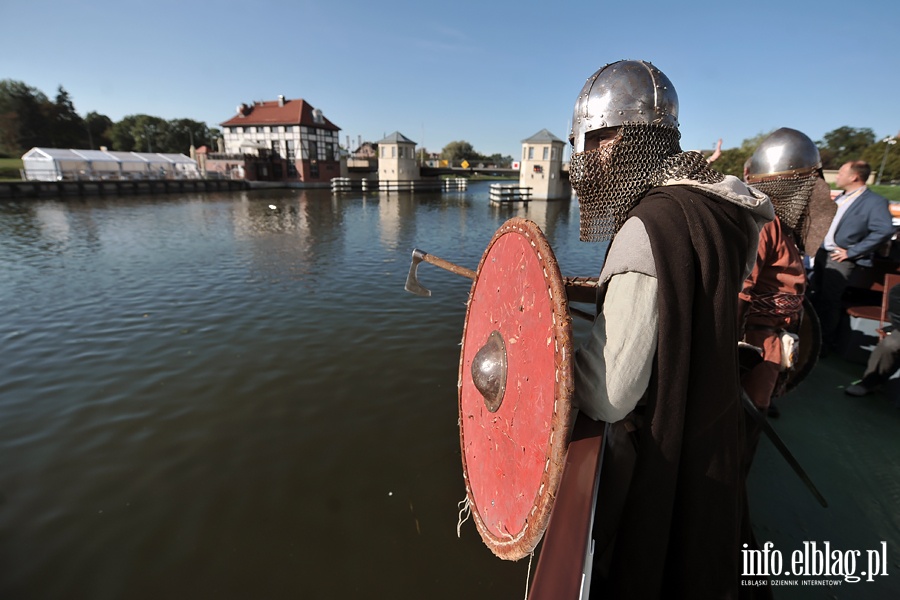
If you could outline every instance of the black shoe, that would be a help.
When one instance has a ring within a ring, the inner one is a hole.
[[[770,404],[767,410],[767,416],[774,419],[779,418],[780,414],[780,410],[778,408],[775,404]]]
[[[845,388],[845,394],[855,397],[862,397],[872,393],[872,390],[865,386],[860,383],[856,383],[858,384],[853,384]]]

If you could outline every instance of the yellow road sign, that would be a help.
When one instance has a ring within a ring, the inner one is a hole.
[[[468,161],[464,160],[461,163],[462,168],[469,168],[469,164]]]

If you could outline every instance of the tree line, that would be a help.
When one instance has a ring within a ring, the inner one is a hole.
[[[897,138],[887,138],[896,142],[892,144],[883,138],[877,139],[872,129],[843,126],[827,133],[816,144],[819,149],[824,169],[835,170],[848,161],[863,160],[869,163],[876,178],[881,172],[881,183],[885,184],[900,180],[900,144]],[[739,147],[721,151],[721,155],[715,163],[715,170],[742,178],[744,164],[759,145],[771,132],[745,139]]]
[[[33,147],[74,148],[98,149],[102,146],[112,150],[187,154],[191,145],[215,147],[215,141],[221,131],[187,118],[168,120],[145,114],[129,115],[114,123],[108,116],[92,111],[83,116],[78,114],[68,92],[60,85],[53,100],[37,89],[19,81],[0,79],[0,157],[19,157]],[[827,133],[817,143],[825,169],[837,169],[846,161],[862,159],[868,162],[876,176],[881,173],[882,184],[900,180],[900,143],[890,144],[883,139],[877,139],[872,129],[843,126]],[[743,140],[739,147],[723,150],[715,165],[720,172],[742,177],[745,162],[768,133]],[[495,154],[489,156],[478,153],[468,141],[452,141],[441,150],[441,159],[458,162],[463,160],[508,166],[513,162],[512,157]]]
[[[92,111],[83,116],[79,115],[68,92],[60,85],[53,101],[41,91],[23,82],[5,79],[0,81],[0,157],[19,157],[34,147],[89,149],[107,148],[111,150],[188,154],[191,145],[198,147],[204,145],[214,148],[214,141],[220,134],[218,129],[210,128],[204,123],[185,118],[169,120],[145,114],[129,115],[114,123],[108,116]]]
[[[439,157],[444,160],[448,160],[451,164],[460,162],[465,160],[471,163],[483,163],[495,165],[498,167],[508,168],[514,160],[509,156],[503,156],[498,153],[488,156],[477,153],[471,143],[463,140],[449,142],[442,150]]]

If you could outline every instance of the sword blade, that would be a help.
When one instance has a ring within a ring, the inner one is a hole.
[[[816,487],[808,475],[772,427],[764,415],[759,411],[745,392],[741,389],[741,397],[746,412],[750,414],[752,419],[758,424],[775,446],[779,452],[810,491],[821,505],[827,509],[828,503]]]

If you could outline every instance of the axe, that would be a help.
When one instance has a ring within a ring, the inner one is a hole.
[[[417,295],[427,297],[431,297],[431,291],[420,284],[417,278],[417,266],[423,261],[456,274],[466,277],[473,280],[476,278],[476,272],[432,255],[418,249],[414,249],[412,253],[412,260],[405,286],[405,290]]]
[[[419,249],[413,249],[411,264],[405,286],[405,290],[417,295],[427,297],[431,297],[431,291],[425,287],[418,281],[417,274],[418,265],[423,261],[448,271],[474,280],[478,276],[476,272],[425,252]],[[564,279],[568,299],[571,301],[593,302],[598,284],[597,279],[593,278],[576,277]],[[569,304],[568,308],[572,315],[591,321],[595,318],[593,314],[574,307]]]

